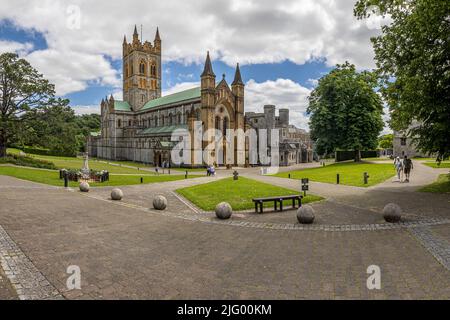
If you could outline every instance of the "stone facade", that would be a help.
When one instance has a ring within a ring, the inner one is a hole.
[[[264,113],[247,112],[245,115],[247,124],[257,131],[258,140],[262,138],[260,130],[263,129],[267,129],[267,144],[270,154],[271,138],[271,129],[279,129],[279,164],[282,166],[287,166],[300,163],[313,162],[313,157],[312,142],[309,133],[302,129],[300,129],[293,125],[289,124],[289,109],[284,108],[279,110],[279,115],[275,116],[276,107],[273,105],[264,105]],[[260,144],[258,143],[258,149]]]
[[[92,134],[88,137],[88,151],[90,156],[114,160],[128,160],[160,166],[163,162],[172,162],[171,151],[178,141],[172,141],[174,132],[184,132],[178,139],[193,139],[196,122],[200,123],[204,132],[214,128],[222,130],[233,129],[245,130],[244,107],[244,87],[238,63],[233,83],[229,86],[223,74],[222,80],[217,84],[208,52],[201,80],[201,86],[166,96],[161,96],[161,62],[162,42],[157,29],[153,46],[149,41],[141,42],[135,26],[132,43],[128,43],[125,36],[123,44],[123,93],[124,101],[115,100],[112,96],[101,101],[101,132]],[[214,152],[209,153],[204,162],[194,161],[194,154],[199,155],[214,139],[214,134],[210,134],[199,146],[192,141],[189,151],[191,162],[171,165],[198,166],[209,164],[245,165],[248,161],[248,143],[235,143],[234,159],[221,159]],[[238,152],[242,157],[237,157]]]
[[[402,157],[406,155],[410,158],[417,157],[427,157],[427,155],[417,150],[416,146],[410,137],[407,137],[407,132],[401,131],[394,131],[393,144],[393,153],[394,157]],[[420,125],[416,122],[411,125],[410,129],[415,126]]]

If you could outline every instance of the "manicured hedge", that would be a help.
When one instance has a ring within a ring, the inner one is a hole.
[[[9,154],[4,158],[0,158],[0,163],[8,163],[20,166],[32,167],[45,169],[56,170],[57,168],[54,163],[48,161],[36,159],[31,157]]]
[[[338,162],[350,160],[354,160],[355,158],[355,151],[336,151],[335,156],[336,162]],[[378,155],[377,151],[372,151],[368,150],[370,151],[361,151],[361,158],[373,158],[378,157]]]

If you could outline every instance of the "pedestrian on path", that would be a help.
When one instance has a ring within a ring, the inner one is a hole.
[[[405,178],[405,182],[409,182],[410,174],[410,173],[413,168],[413,164],[411,159],[409,159],[405,154],[404,158],[403,163]]]
[[[396,170],[398,179],[401,183],[402,181],[403,165],[403,161],[397,156],[394,161],[394,166]]]

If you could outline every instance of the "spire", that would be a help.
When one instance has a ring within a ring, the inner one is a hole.
[[[232,84],[233,85],[244,85],[243,81],[242,80],[241,74],[240,72],[239,63],[237,63],[237,67],[236,68],[234,80]]]
[[[139,36],[137,30],[137,26],[135,25],[133,36],[133,43],[136,42],[140,41],[139,40]]]
[[[126,44],[127,43],[126,36],[127,35],[124,35],[123,44]]]
[[[154,40],[157,41],[161,41],[160,35],[159,32],[159,28],[157,27],[155,38]]]
[[[211,76],[215,77],[215,75],[213,71],[211,62],[209,54],[209,51],[207,51],[207,55],[206,59],[203,74],[202,72],[201,77],[207,76]]]

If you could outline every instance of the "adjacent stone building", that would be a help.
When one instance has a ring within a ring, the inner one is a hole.
[[[393,153],[394,157],[402,157],[406,155],[410,158],[417,157],[426,157],[429,156],[417,150],[416,146],[410,137],[407,137],[406,132],[402,131],[394,131],[393,138]],[[409,129],[413,128],[419,125],[417,122],[414,122]]]
[[[179,139],[193,139],[195,123],[200,122],[204,133],[210,129],[218,129],[224,132],[228,129],[245,129],[244,108],[244,86],[238,64],[236,69],[233,83],[229,86],[224,75],[218,84],[216,80],[209,54],[207,54],[204,70],[200,77],[202,86],[162,97],[161,90],[162,71],[161,66],[162,43],[158,28],[153,44],[147,41],[141,42],[135,26],[132,43],[128,43],[125,36],[123,43],[123,101],[116,100],[112,96],[101,101],[101,132],[92,134],[88,139],[88,153],[94,157],[115,160],[128,160],[152,164],[159,166],[164,162],[172,162],[171,152],[177,142],[172,139],[174,131],[184,131],[189,133]],[[198,155],[210,143],[214,140],[214,135],[210,135],[199,145],[191,144],[190,155],[190,164],[171,164],[176,165],[197,166],[207,164],[245,165],[248,161],[248,145],[236,143],[234,145],[235,150],[233,159],[220,159],[213,151],[204,162],[198,163],[194,161],[194,154]],[[245,155],[240,157],[246,163],[238,163],[238,154]]]
[[[312,142],[309,133],[289,123],[289,109],[284,108],[279,110],[279,115],[275,116],[276,108],[274,105],[264,105],[264,113],[247,112],[245,115],[246,123],[257,131],[258,140],[263,138],[267,138],[267,145],[269,148],[269,153],[270,155],[271,137],[271,129],[279,129],[279,164],[282,166],[287,166],[300,163],[313,162],[313,157]],[[263,136],[260,130],[262,129],[266,129],[267,135]],[[260,144],[258,141],[258,149]]]

